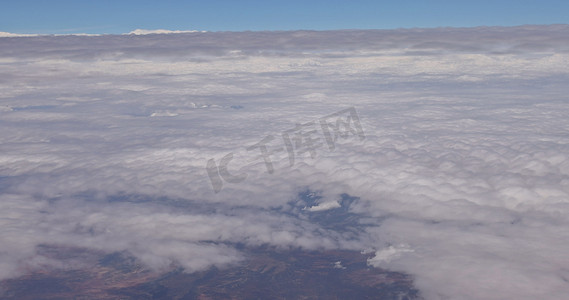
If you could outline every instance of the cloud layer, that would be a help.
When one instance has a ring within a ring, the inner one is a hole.
[[[370,253],[369,265],[410,273],[426,299],[563,299],[569,292],[569,218],[569,101],[569,51],[567,25],[522,27],[455,29],[451,28],[378,31],[188,33],[143,35],[0,37],[0,226],[0,278],[11,278],[37,267],[59,264],[37,254],[36,246],[46,244],[86,247],[110,252],[128,250],[150,267],[160,270],[177,263],[189,271],[238,263],[248,254],[233,247],[236,243],[310,249],[351,249]],[[365,134],[365,140],[352,133],[338,137],[330,150],[318,120],[354,106]],[[215,194],[205,165],[212,158],[218,165],[229,152],[233,156],[226,170],[234,175],[247,174],[247,179],[223,183],[223,188]],[[293,165],[283,134],[295,135],[298,124],[311,126],[317,147],[311,150],[295,143]],[[359,219],[354,231],[329,225],[323,216],[343,210]],[[264,141],[268,150],[284,149],[270,155],[273,171],[270,175],[260,148],[250,147]],[[300,198],[307,190],[318,193],[312,204]],[[345,194],[360,198],[348,207]]]

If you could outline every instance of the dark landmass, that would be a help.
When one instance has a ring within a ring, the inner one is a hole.
[[[194,273],[184,273],[183,269],[173,266],[170,271],[160,274],[147,269],[132,256],[125,252],[106,254],[83,249],[43,246],[37,251],[42,251],[42,255],[66,261],[80,261],[84,266],[68,270],[52,269],[37,271],[21,277],[0,282],[0,299],[198,299],[419,299],[419,293],[413,286],[412,278],[404,274],[369,267],[366,263],[368,256],[355,251],[326,251],[280,250],[269,247],[263,247],[252,249],[243,249],[248,255],[247,259],[239,265],[220,269],[213,267],[208,270]]]

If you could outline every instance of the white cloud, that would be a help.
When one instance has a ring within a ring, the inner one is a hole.
[[[5,37],[22,37],[39,36],[36,34],[21,34],[6,32],[0,32],[0,38]]]
[[[369,264],[411,274],[427,299],[563,299],[568,292],[569,246],[566,232],[569,209],[569,106],[567,102],[569,49],[566,26],[511,28],[444,29],[384,31],[206,33],[202,35],[174,35],[71,37],[43,36],[8,40],[0,46],[0,125],[0,225],[0,279],[16,276],[26,269],[51,262],[36,253],[35,246],[48,243],[112,251],[128,250],[148,265],[160,270],[175,262],[189,271],[241,262],[245,254],[230,246],[239,242],[251,246],[302,247],[306,249],[376,249]],[[323,117],[355,105],[366,137],[339,137],[331,151],[317,122]],[[282,136],[284,132],[314,121],[318,146],[314,152],[295,153],[293,167]],[[361,217],[357,237],[330,226],[335,216],[318,223],[311,214],[325,216],[346,208],[342,193],[359,197],[348,212]],[[229,153],[234,153],[227,172],[248,174],[244,182],[224,182],[221,192],[214,193],[205,167],[210,158],[218,163]],[[270,135],[268,150],[282,150],[271,155],[274,173],[269,174],[259,149],[246,150]],[[323,197],[309,204],[297,198],[309,188]]]
[[[317,211],[323,211],[332,209],[337,208],[342,206],[336,201],[327,201],[329,202],[324,202],[314,206],[303,208],[306,210],[314,212]]]
[[[407,246],[409,245],[405,245],[401,244],[403,245],[390,246],[384,249],[376,251],[374,257],[368,259],[368,264],[374,266],[374,267],[389,266],[389,263],[400,258],[403,255],[408,252],[415,252]]]
[[[49,36],[101,36],[101,34],[89,34],[83,33],[63,34],[24,34],[5,32],[0,32],[0,38],[7,37],[28,37]]]
[[[167,30],[161,29],[151,30],[141,29],[137,29],[128,33],[128,34],[137,35],[157,34],[166,34],[185,33],[189,33],[200,32],[200,31],[194,30],[183,31],[179,30]],[[201,32],[205,32],[203,31],[201,31]]]
[[[346,269],[346,267],[342,266],[342,265],[341,261],[338,261],[334,263],[334,268],[339,269]]]

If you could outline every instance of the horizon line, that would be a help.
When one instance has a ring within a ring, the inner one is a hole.
[[[416,30],[427,29],[431,30],[440,29],[465,29],[488,28],[506,28],[529,27],[544,27],[569,26],[569,23],[553,23],[549,24],[531,24],[509,25],[490,25],[468,26],[444,26],[422,27],[409,27],[387,28],[355,28],[333,29],[295,29],[273,30],[216,30],[212,31],[206,30],[181,30],[159,29],[145,29],[139,28],[123,33],[44,33],[20,33],[0,31],[0,38],[7,37],[33,37],[56,36],[101,36],[124,35],[138,35],[177,34],[200,33],[231,33],[260,32],[293,32],[304,31],[319,32],[342,31],[386,31],[409,30]]]

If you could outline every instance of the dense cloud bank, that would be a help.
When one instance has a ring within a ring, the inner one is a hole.
[[[90,248],[106,251],[129,251],[150,267],[161,271],[176,263],[189,271],[238,263],[247,255],[231,245],[265,245],[309,249],[349,249],[370,253],[369,265],[413,274],[417,287],[427,299],[563,299],[569,292],[569,84],[569,29],[567,25],[500,28],[379,30],[359,31],[231,32],[134,35],[0,37],[0,278],[10,278],[44,266],[74,268],[82,264],[56,261],[38,254],[37,246],[49,244]],[[332,224],[347,215],[352,222]]]

